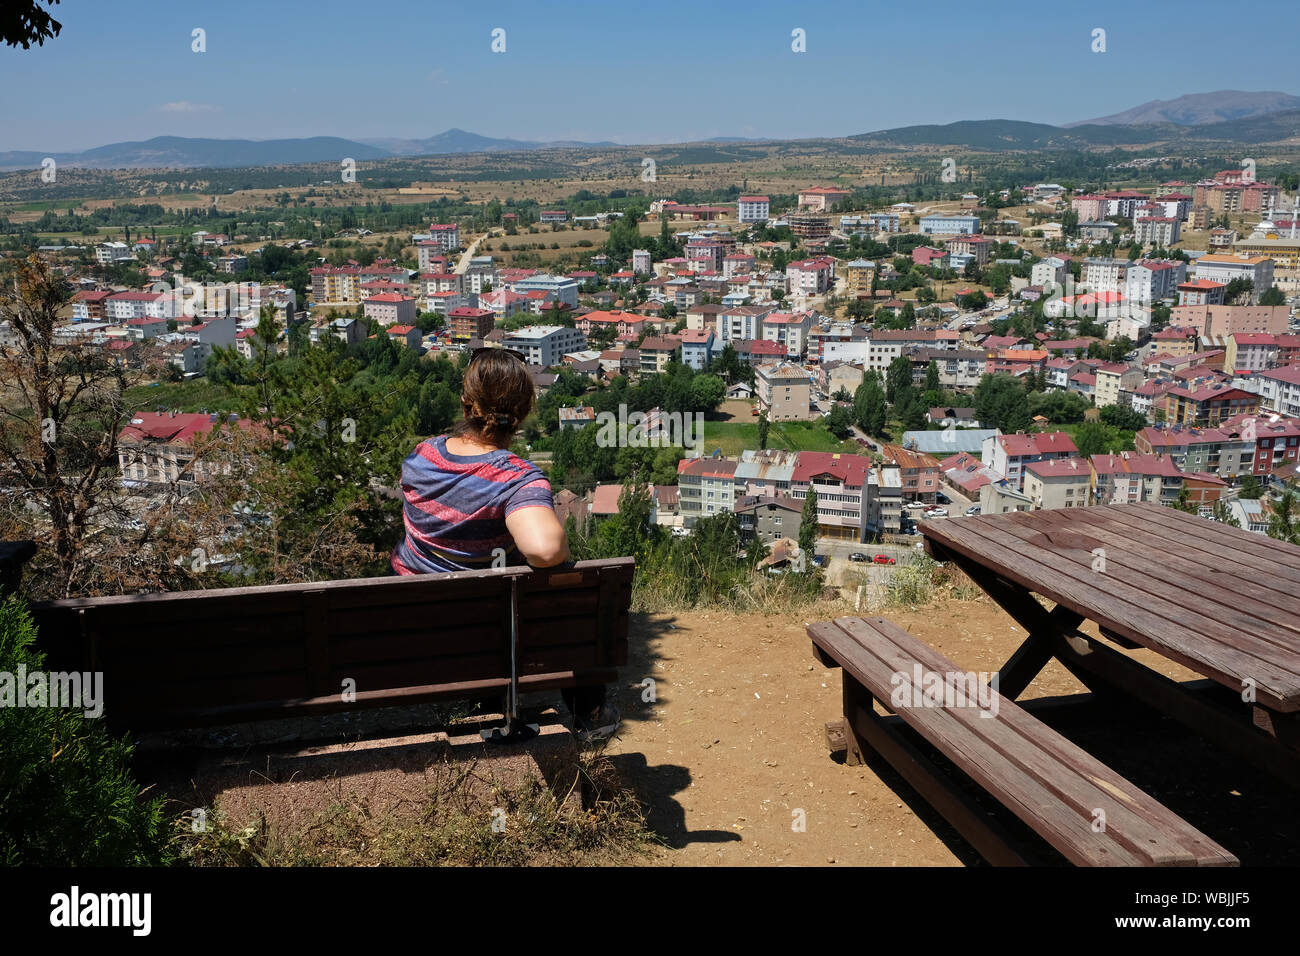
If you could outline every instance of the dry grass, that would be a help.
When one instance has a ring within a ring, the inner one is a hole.
[[[179,818],[176,827],[181,859],[195,866],[458,866],[591,865],[635,861],[652,842],[639,801],[619,779],[611,761],[601,752],[580,752],[569,776],[581,794],[581,808],[535,776],[511,786],[479,771],[473,762],[448,762],[433,767],[423,803],[376,815],[367,804],[342,795],[293,832],[269,823],[264,813],[249,821],[230,821],[218,810],[208,816],[205,832],[193,834],[189,815]]]

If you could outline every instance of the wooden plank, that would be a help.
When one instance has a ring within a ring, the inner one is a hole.
[[[1144,514],[1157,525],[1179,529],[1192,534],[1204,534],[1212,540],[1221,540],[1229,547],[1252,554],[1274,566],[1300,572],[1300,549],[1295,546],[1269,537],[1208,520],[1174,509],[1147,502],[1117,507],[1122,516],[1127,508],[1139,514]]]
[[[1246,676],[1255,680],[1262,700],[1280,711],[1300,709],[1300,676],[1277,663],[1234,647],[1233,629],[1163,598],[1144,592],[1127,582],[1091,571],[1091,553],[1046,552],[1025,544],[1034,532],[1008,522],[948,521],[943,529],[931,529],[931,540],[946,550],[967,556],[1006,579],[1060,603],[1133,641],[1154,649],[1204,675],[1236,689]]]
[[[1028,855],[1002,825],[990,816],[927,757],[886,722],[859,706],[855,706],[845,716],[844,725],[861,742],[857,745],[879,754],[914,790],[943,816],[984,859],[997,866],[1023,866],[1029,863]],[[855,760],[861,763],[861,752]]]
[[[1172,528],[1150,520],[1146,516],[1128,511],[1118,512],[1107,509],[1080,509],[1081,520],[1098,520],[1102,518],[1113,528],[1129,535],[1135,540],[1145,542],[1149,550],[1154,547],[1175,556],[1177,560],[1213,570],[1216,581],[1254,585],[1263,600],[1284,605],[1295,603],[1300,586],[1300,573],[1261,562],[1259,557],[1202,536],[1197,529]],[[1261,566],[1270,568],[1267,576],[1257,580],[1242,573],[1240,569]],[[1204,525],[1213,526],[1213,522],[1197,519]]]
[[[1213,859],[1225,863],[1232,856],[1132,784],[1007,700],[1001,698],[995,718],[975,706],[898,708],[900,717],[943,751],[961,769],[1076,863],[1115,865],[1192,865]],[[842,636],[826,635],[843,667],[883,701],[889,698],[895,674],[910,675],[914,662],[929,672],[948,674],[958,671],[949,660],[881,618],[865,619],[843,618],[834,623]],[[1107,825],[1103,834],[1092,830],[1093,813],[1099,808],[1106,810]],[[1007,765],[1016,767],[1021,773],[1005,774]]]
[[[1173,609],[1176,624],[1197,633],[1208,642],[1201,655],[1207,660],[1212,655],[1241,655],[1244,661],[1253,663],[1241,666],[1270,667],[1290,675],[1295,683],[1300,684],[1300,646],[1294,634],[1251,615],[1235,604],[1216,603],[1193,591],[1182,592],[1155,582],[1137,567],[1132,574],[1114,573],[1107,554],[1106,573],[1093,571],[1094,552],[1075,549],[1070,551],[1053,550],[1045,553],[1056,559],[1056,567],[1103,587],[1109,594],[1126,593],[1132,603],[1169,615],[1169,609]],[[1033,551],[1036,534],[1041,534],[1042,522],[1029,520],[1036,515],[1018,514],[999,528],[1024,543],[1024,551],[1038,560],[1043,552]],[[1091,536],[1087,539],[1093,547],[1101,545],[1097,537]],[[1173,635],[1182,639],[1182,630],[1174,630]],[[1157,633],[1150,636],[1157,639],[1165,636]]]
[[[1117,569],[1128,577],[1160,583],[1162,589],[1185,594],[1184,600],[1195,601],[1206,616],[1220,618],[1214,613],[1215,605],[1233,609],[1259,620],[1261,624],[1294,632],[1290,635],[1259,634],[1267,641],[1288,649],[1295,646],[1300,633],[1300,597],[1261,587],[1236,575],[1225,576],[1223,567],[1212,568],[1180,551],[1178,568],[1163,561],[1153,560],[1149,539],[1145,543],[1126,535],[1126,527],[1117,523],[1112,516],[1087,514],[1097,509],[1072,509],[1068,511],[1043,511],[1041,522],[1053,526],[1069,525],[1086,531],[1106,549],[1107,567]]]

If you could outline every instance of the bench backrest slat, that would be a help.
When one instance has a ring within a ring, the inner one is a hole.
[[[519,673],[549,682],[548,675],[602,673],[626,663],[633,560],[626,558],[588,562],[555,572],[510,568],[448,574],[66,600],[32,606],[48,670],[103,671],[106,714],[115,725],[144,726],[156,717],[171,725],[189,715],[248,707],[262,711],[278,700],[290,711],[294,701],[337,696],[348,677],[367,698],[418,687],[432,694],[439,688],[499,681],[510,678],[509,597],[512,581],[519,587]]]

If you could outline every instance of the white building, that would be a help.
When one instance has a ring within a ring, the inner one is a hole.
[[[978,216],[958,215],[937,215],[922,216],[919,222],[919,230],[921,234],[930,235],[951,235],[974,234],[980,232],[980,222]]]
[[[765,222],[769,219],[770,209],[769,196],[740,196],[738,202],[738,218],[741,223]]]
[[[1159,216],[1148,216],[1134,221],[1135,238],[1137,242],[1144,244],[1152,244],[1163,247],[1168,247],[1180,240],[1180,220],[1171,217]]]
[[[1257,296],[1273,286],[1274,259],[1264,256],[1246,256],[1227,254],[1209,254],[1199,258],[1196,262],[1196,277],[1226,284],[1235,279],[1242,278],[1251,281],[1253,285],[1253,294]]]
[[[134,261],[134,256],[126,243],[113,241],[97,245],[95,251],[97,263],[106,265],[122,261]]]
[[[545,274],[537,274],[515,282],[511,287],[514,292],[523,295],[535,291],[545,292],[553,300],[576,308],[578,301],[578,281],[570,277]]]
[[[633,251],[632,256],[632,272],[642,274],[651,274],[653,271],[653,258],[651,252],[647,250],[638,249]]]
[[[1063,286],[1069,270],[1067,260],[1054,256],[1048,256],[1033,265],[1031,269],[1031,285],[1046,288],[1054,285]]]
[[[576,329],[562,326],[528,326],[507,334],[503,340],[503,347],[519,351],[525,355],[528,364],[541,366],[545,368],[561,364],[564,355],[584,350],[587,345],[586,335]]]

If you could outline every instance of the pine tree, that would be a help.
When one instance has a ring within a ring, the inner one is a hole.
[[[818,535],[818,502],[817,495],[810,481],[807,495],[802,509],[800,530],[798,537],[798,544],[806,559],[810,559],[815,553],[816,542]]]

